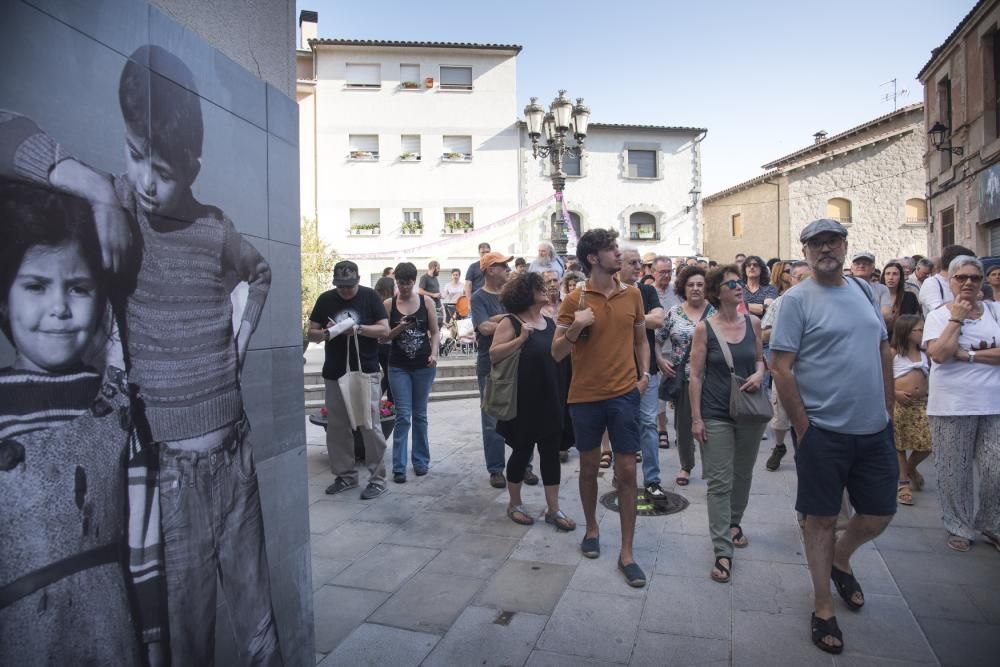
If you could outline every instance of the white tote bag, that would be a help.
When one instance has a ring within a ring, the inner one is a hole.
[[[373,429],[371,400],[372,388],[372,383],[378,380],[375,374],[362,372],[357,337],[356,335],[349,338],[347,342],[347,354],[345,362],[346,373],[337,380],[346,408],[352,430],[360,428]],[[352,340],[354,344],[355,354],[358,371],[350,371],[350,352]]]

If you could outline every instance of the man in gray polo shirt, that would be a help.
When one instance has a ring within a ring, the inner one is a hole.
[[[806,555],[814,587],[815,611],[811,620],[813,643],[826,652],[841,653],[844,642],[834,614],[830,578],[850,610],[857,611],[864,605],[864,595],[850,568],[850,557],[861,545],[882,533],[897,509],[895,499],[898,467],[890,418],[894,393],[891,357],[883,318],[870,283],[841,273],[848,248],[846,229],[837,221],[822,218],[807,225],[800,234],[804,257],[812,268],[813,278],[786,291],[770,342],[773,375],[781,402],[798,437],[796,468],[798,475],[796,510],[806,515],[805,530]],[[856,511],[840,539],[835,538],[835,525],[845,487]]]

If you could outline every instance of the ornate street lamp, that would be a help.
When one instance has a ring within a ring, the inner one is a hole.
[[[563,167],[564,156],[582,157],[590,113],[589,107],[585,106],[581,97],[575,105],[565,96],[566,90],[560,90],[558,97],[554,99],[547,112],[537,101],[537,97],[532,97],[524,110],[528,133],[531,140],[534,158],[548,157],[550,162],[550,176],[558,204],[557,215],[551,229],[551,241],[558,255],[565,257],[567,247],[566,224],[563,209],[562,200],[566,177]],[[576,142],[574,146],[565,142],[570,132]]]
[[[952,147],[950,139],[950,129],[939,121],[928,131],[932,144],[937,150],[951,153],[959,156],[963,156],[964,150],[962,147]]]

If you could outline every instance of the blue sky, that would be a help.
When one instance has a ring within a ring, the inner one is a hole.
[[[892,110],[892,103],[880,100],[892,87],[880,85],[896,77],[899,88],[910,92],[898,102],[901,106],[922,101],[923,92],[914,76],[974,4],[974,0],[844,0],[822,3],[811,0],[762,2],[724,0],[676,1],[563,2],[458,0],[297,0],[297,8],[319,11],[319,37],[516,43],[525,47],[518,58],[518,109],[533,95],[548,103],[562,87],[573,97],[583,97],[592,110],[592,121],[706,127],[710,131],[702,148],[704,195],[760,174],[760,165],[811,143],[813,133],[822,129],[834,134]]]

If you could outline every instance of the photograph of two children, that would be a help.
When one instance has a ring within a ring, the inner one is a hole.
[[[81,64],[68,52],[58,79],[45,82],[52,104],[43,102],[35,88],[4,89],[0,101],[0,441],[0,665],[102,664],[203,665],[214,662],[219,595],[226,601],[228,624],[244,664],[283,665],[272,602],[259,488],[240,375],[268,297],[273,275],[268,261],[231,218],[242,193],[219,191],[224,160],[211,154],[210,108],[182,54],[144,43],[117,58]]]

